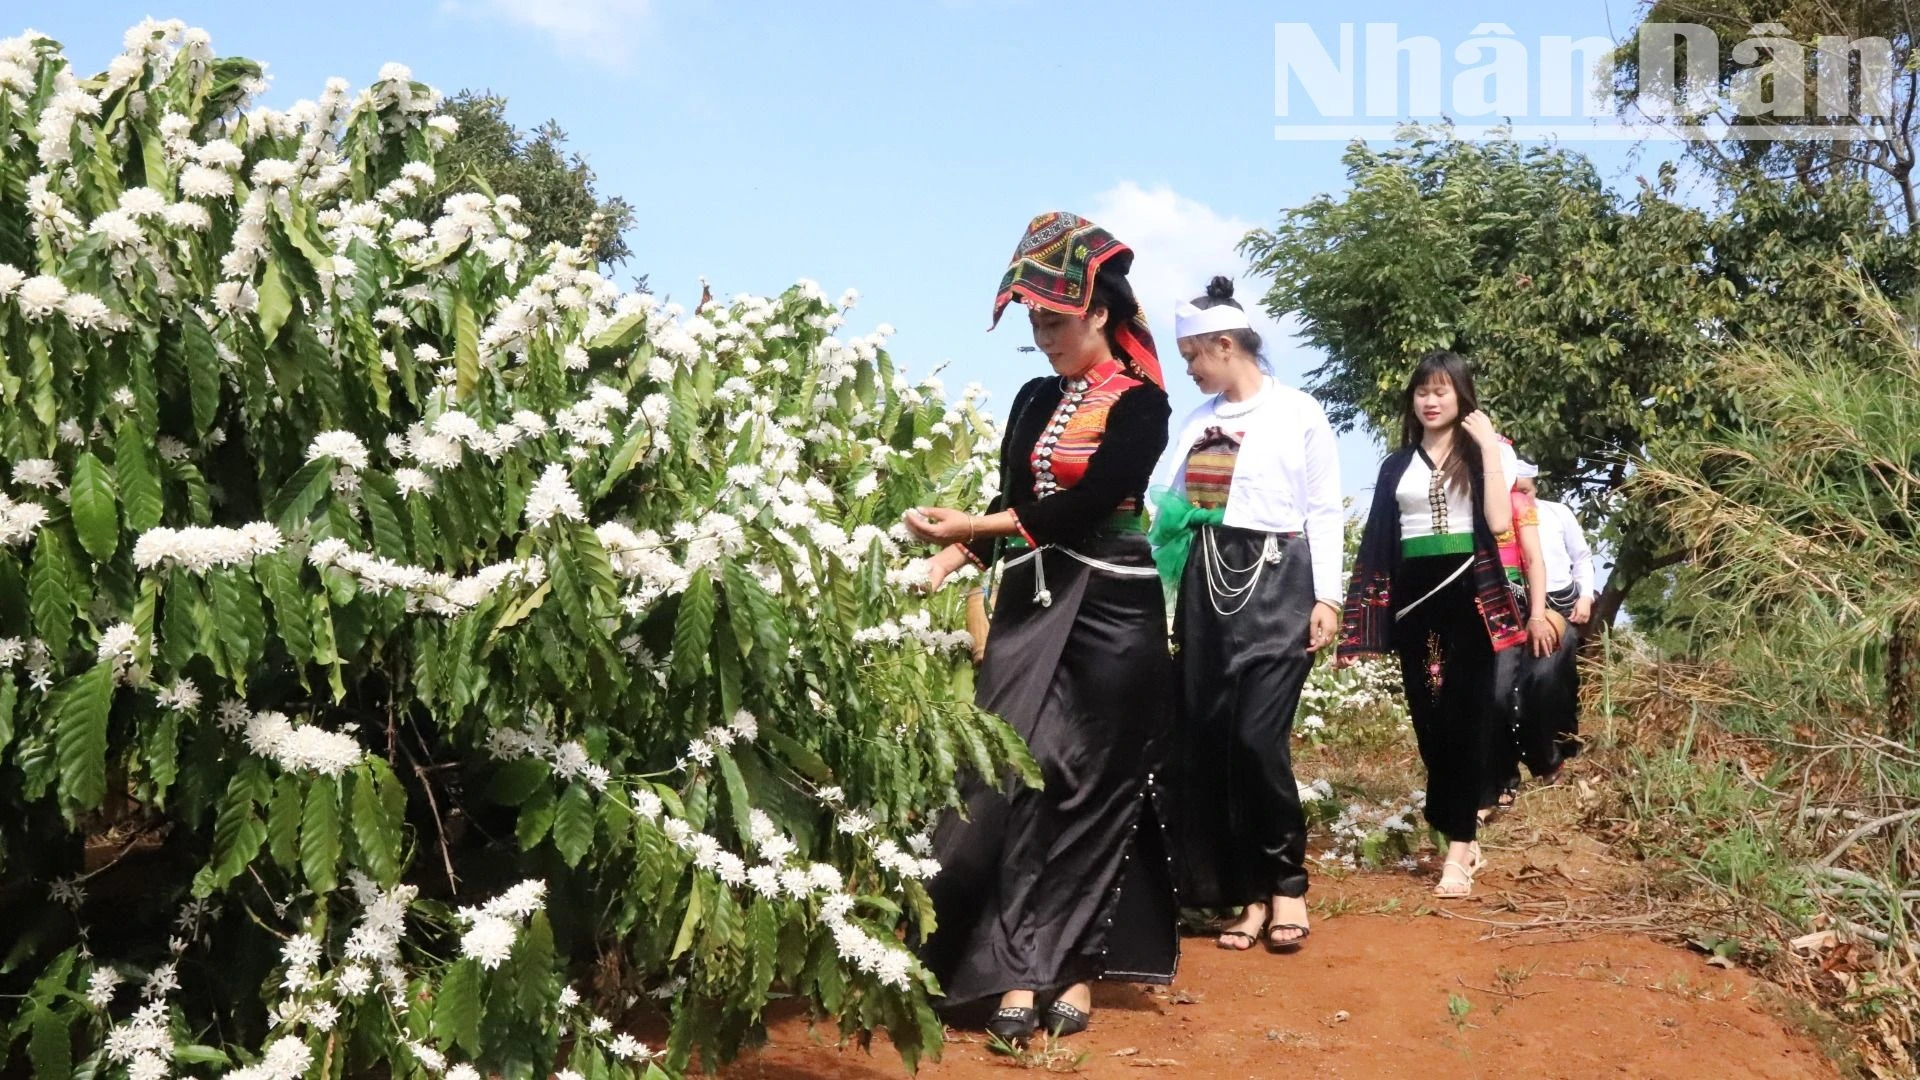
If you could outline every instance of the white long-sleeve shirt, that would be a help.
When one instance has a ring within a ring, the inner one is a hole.
[[[1185,494],[1186,458],[1193,447],[1209,427],[1218,427],[1240,439],[1223,524],[1261,532],[1304,532],[1309,545],[1315,598],[1339,606],[1344,602],[1341,575],[1344,533],[1344,515],[1336,442],[1323,408],[1312,396],[1268,377],[1255,397],[1234,404],[1215,394],[1188,416],[1167,448],[1171,460],[1160,470],[1163,476],[1171,468],[1173,489]]]
[[[1541,499],[1537,503],[1539,520],[1539,535],[1546,572],[1546,583],[1549,591],[1561,591],[1571,584],[1578,586],[1580,597],[1594,596],[1594,569],[1592,551],[1572,511],[1561,503]]]

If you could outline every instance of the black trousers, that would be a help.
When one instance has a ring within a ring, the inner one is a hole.
[[[1397,620],[1393,634],[1419,750],[1428,774],[1425,818],[1451,841],[1473,841],[1477,837],[1478,813],[1490,770],[1498,774],[1498,738],[1503,719],[1496,687],[1495,654],[1475,600],[1471,569],[1453,575],[1472,556],[1462,554],[1405,558],[1391,588],[1396,610],[1420,602]]]
[[[1221,525],[1202,530],[1194,539],[1176,610],[1175,637],[1182,690],[1179,730],[1182,765],[1177,811],[1183,905],[1203,908],[1239,906],[1277,896],[1304,897],[1308,887],[1306,822],[1291,762],[1290,738],[1301,694],[1313,662],[1307,646],[1314,596],[1307,539],[1297,535],[1274,538],[1279,562],[1262,562],[1267,533]],[[1244,596],[1215,596],[1207,581],[1210,563],[1232,588],[1244,585],[1252,575],[1242,568],[1259,567],[1258,583]]]
[[[1557,770],[1567,758],[1577,755],[1580,745],[1578,735],[1579,687],[1578,670],[1579,628],[1570,624],[1556,651],[1545,657],[1533,657],[1530,652],[1521,660],[1517,690],[1519,721],[1517,728],[1519,756],[1534,776],[1545,776]],[[1548,604],[1563,616],[1570,616],[1578,597],[1577,588],[1571,586],[1562,593],[1549,593]]]

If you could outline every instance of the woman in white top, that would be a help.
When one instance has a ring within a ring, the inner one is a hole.
[[[1383,462],[1347,594],[1339,653],[1342,663],[1357,655],[1397,653],[1421,756],[1428,772],[1425,817],[1449,842],[1436,895],[1453,898],[1468,896],[1482,859],[1477,841],[1478,811],[1488,769],[1499,769],[1495,741],[1503,715],[1496,696],[1495,652],[1526,643],[1529,633],[1501,565],[1498,548],[1510,540],[1512,510],[1499,437],[1478,404],[1466,362],[1452,352],[1436,351],[1420,359],[1405,389],[1401,447]]]
[[[1242,909],[1220,934],[1219,947],[1245,951],[1263,936],[1270,950],[1294,952],[1308,935],[1305,819],[1289,756],[1291,728],[1314,652],[1332,642],[1339,623],[1343,514],[1334,435],[1320,405],[1310,396],[1273,380],[1260,356],[1261,340],[1232,294],[1232,281],[1216,276],[1204,296],[1180,306],[1176,321],[1178,347],[1197,386],[1212,396],[1189,416],[1170,445],[1173,490],[1155,492],[1158,511],[1152,536],[1164,580],[1178,588],[1174,635],[1182,689],[1181,735],[1183,760],[1178,814],[1183,906]]]

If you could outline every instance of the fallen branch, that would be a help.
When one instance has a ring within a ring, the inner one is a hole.
[[[1869,834],[1891,825],[1909,820],[1920,819],[1920,808],[1914,808],[1870,821],[1855,828],[1837,845],[1826,855],[1816,862],[1816,866],[1829,867],[1849,848],[1857,841]]]

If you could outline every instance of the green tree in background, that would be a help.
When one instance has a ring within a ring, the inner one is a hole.
[[[634,220],[632,206],[618,196],[602,198],[595,188],[596,175],[582,154],[566,150],[566,132],[552,119],[525,133],[506,119],[507,99],[492,92],[466,90],[448,99],[443,110],[460,124],[457,136],[445,150],[440,176],[444,195],[471,189],[476,178],[497,194],[512,194],[520,200],[531,234],[527,242],[536,251],[553,241],[575,246],[592,229],[597,242],[593,254],[604,264],[619,265],[632,255],[623,236]]]
[[[1724,184],[1740,185],[1753,175],[1818,188],[1865,182],[1891,217],[1910,228],[1920,214],[1920,196],[1916,196],[1914,108],[1920,97],[1920,73],[1914,68],[1916,11],[1908,3],[1885,0],[1656,0],[1643,6],[1640,19],[1613,57],[1613,91],[1620,110],[1633,118],[1660,117],[1684,96],[1703,105],[1675,120],[1746,127],[1820,123],[1870,127],[1873,137],[1858,140],[1761,138],[1686,143],[1688,158]],[[1658,85],[1655,73],[1640,70],[1641,30],[1661,24],[1689,24],[1708,28],[1720,43],[1707,85],[1689,80],[1685,46],[1675,37],[1655,38],[1678,48],[1674,86]],[[1836,39],[1882,39],[1891,80],[1870,84],[1862,79],[1867,66],[1838,53]],[[1782,101],[1777,115],[1753,115],[1738,104],[1742,99]],[[1820,89],[1824,64],[1829,80],[1840,74],[1846,90],[1844,99]],[[1796,101],[1805,115],[1792,113]]]
[[[1450,348],[1474,359],[1483,401],[1523,454],[1541,465],[1551,492],[1566,497],[1602,535],[1615,560],[1595,613],[1609,623],[1637,580],[1686,556],[1648,504],[1619,496],[1634,461],[1666,432],[1712,430],[1728,421],[1737,404],[1707,376],[1721,349],[1735,340],[1764,340],[1788,348],[1850,348],[1857,296],[1830,271],[1836,257],[1896,292],[1907,287],[1912,272],[1904,241],[1889,232],[1871,196],[1859,185],[1823,190],[1754,180],[1717,211],[1684,204],[1671,166],[1626,197],[1609,190],[1588,158],[1564,148],[1456,140],[1444,131],[1412,131],[1402,144],[1380,150],[1356,143],[1345,156],[1350,188],[1340,196],[1320,196],[1244,242],[1256,269],[1274,278],[1264,304],[1273,316],[1297,315],[1304,339],[1328,355],[1310,385],[1342,431],[1361,424],[1390,442],[1397,437],[1399,393],[1414,358],[1432,348]]]

